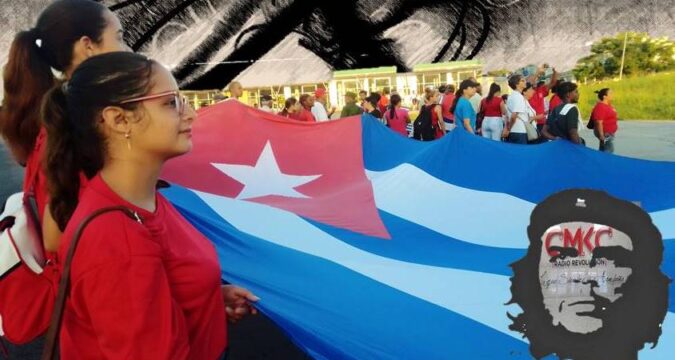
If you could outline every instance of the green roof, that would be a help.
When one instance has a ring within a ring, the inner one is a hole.
[[[361,76],[386,75],[392,74],[396,74],[397,70],[396,66],[390,66],[388,67],[384,67],[370,68],[360,69],[346,70],[334,71],[333,74],[334,78],[347,78]]]
[[[423,64],[419,64],[413,67],[413,72],[445,71],[463,69],[468,69],[481,68],[483,65],[480,60],[467,60],[465,61],[458,61],[438,63]]]

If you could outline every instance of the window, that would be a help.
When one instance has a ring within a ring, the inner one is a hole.
[[[317,86],[315,85],[302,85],[301,88],[301,93],[304,94],[314,94],[315,90],[316,92]]]
[[[343,90],[341,93],[339,90],[337,91],[341,94],[348,92],[358,93],[360,89],[360,87],[358,81],[342,81],[342,86]],[[339,87],[340,83],[338,83]]]
[[[389,78],[374,78],[371,84],[371,92],[380,92],[385,89],[383,88],[389,88],[387,89],[391,90],[391,79]]]
[[[417,94],[424,94],[426,88],[437,88],[445,83],[442,79],[445,77],[440,74],[423,74],[417,75],[418,84],[417,89]]]
[[[472,71],[464,71],[462,72],[458,72],[457,75],[457,81],[458,83],[469,78],[474,77],[474,72]]]

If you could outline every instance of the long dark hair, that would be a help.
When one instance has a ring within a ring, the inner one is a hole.
[[[390,119],[394,119],[396,116],[396,106],[400,104],[401,103],[401,99],[400,95],[396,94],[395,94],[391,96],[390,101]]]
[[[119,105],[123,100],[146,95],[151,87],[152,68],[155,62],[141,55],[124,52],[114,52],[92,57],[85,61],[77,68],[69,82],[57,85],[46,94],[42,109],[42,115],[48,135],[45,164],[50,196],[50,210],[59,227],[63,231],[77,204],[80,185],[80,174],[90,178],[102,169],[106,156],[105,138],[99,127],[101,112],[105,107],[113,105],[132,111],[138,107],[138,103]]]
[[[12,42],[3,75],[4,87],[3,111],[0,120],[0,132],[7,141],[19,163],[24,164],[33,147],[41,126],[39,112],[41,102],[46,92],[57,82],[50,68],[64,73],[72,63],[73,45],[84,35],[99,43],[107,23],[105,17],[106,7],[94,1],[88,0],[58,0],[49,5],[40,15],[34,28],[17,34]]]
[[[454,97],[453,103],[450,110],[451,113],[455,113],[454,112],[461,97],[463,97],[463,93],[467,88],[471,87],[475,87],[478,85],[474,81],[470,79],[466,79],[460,83],[460,85],[455,94],[455,99]]]
[[[490,86],[489,92],[487,98],[486,97],[486,102],[490,102],[492,100],[496,93],[501,92],[501,88],[498,84],[494,83],[493,82]]]

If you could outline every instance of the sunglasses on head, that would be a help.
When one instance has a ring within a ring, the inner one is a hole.
[[[182,96],[178,90],[174,91],[168,91],[156,94],[153,94],[141,97],[129,99],[124,101],[120,102],[121,105],[126,104],[137,102],[141,102],[155,99],[172,95],[174,96],[175,108],[179,115],[184,115],[185,109],[189,106],[189,102],[185,96]]]

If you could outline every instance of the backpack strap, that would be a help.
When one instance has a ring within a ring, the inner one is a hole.
[[[93,220],[98,217],[109,212],[120,211],[133,220],[142,224],[142,219],[135,211],[123,206],[115,206],[100,209],[95,211],[84,219],[77,228],[67,252],[60,281],[56,300],[50,324],[42,357],[42,360],[51,360],[55,359],[56,349],[62,323],[63,314],[65,306],[65,302],[69,292],[71,263],[79,241],[82,234],[87,225]]]

